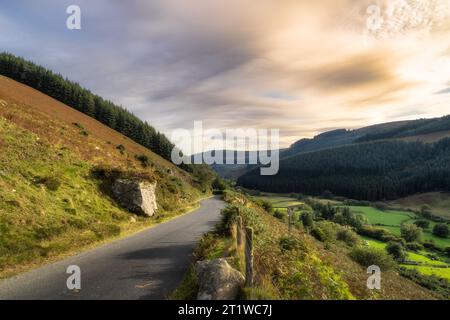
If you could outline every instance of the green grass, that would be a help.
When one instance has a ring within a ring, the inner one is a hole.
[[[436,245],[442,248],[450,247],[450,239],[448,238],[441,238],[434,235],[429,231],[424,231],[422,236],[422,240],[425,241],[431,241]],[[382,228],[386,229],[396,236],[401,236],[401,234],[400,227],[392,226],[382,226]]]
[[[450,280],[450,268],[441,268],[444,267],[450,267],[450,265],[442,261],[433,260],[426,256],[427,252],[425,251],[418,253],[412,252],[408,252],[408,260],[414,262],[422,264],[418,266],[413,265],[401,264],[408,268],[414,269],[423,274],[428,275],[434,274],[434,275]],[[384,250],[386,246],[386,243],[366,237],[362,237],[363,239],[369,246]]]
[[[428,231],[423,233],[423,240],[428,240],[433,241],[435,245],[445,248],[446,247],[450,247],[450,238],[441,238],[434,235],[430,232]]]
[[[187,210],[187,206],[178,205],[178,211],[172,211],[162,208],[156,218],[138,217],[121,208],[104,191],[104,182],[91,176],[92,165],[80,158],[75,150],[70,150],[61,145],[51,145],[36,135],[0,117],[0,278],[5,277],[66,255],[78,252],[94,244],[137,231]],[[161,179],[157,193],[157,198],[161,199],[167,192],[165,186],[172,182]],[[166,200],[178,204],[173,198],[184,191],[179,189]]]
[[[262,200],[270,202],[274,208],[278,209],[282,208],[286,208],[290,206],[300,205],[304,203],[294,198],[286,196],[279,196],[265,195],[263,196],[255,196],[254,198],[258,200]]]
[[[415,269],[422,274],[427,275],[434,275],[441,278],[446,278],[444,279],[450,280],[450,268],[436,268],[425,266],[407,266],[406,264],[405,268]]]
[[[351,211],[363,214],[368,220],[371,225],[379,225],[386,229],[397,236],[401,236],[400,225],[405,222],[409,223],[413,223],[418,220],[415,214],[410,212],[397,210],[392,210],[382,211],[372,207],[362,206],[350,206]],[[433,221],[430,221],[430,228],[423,231],[423,240],[432,241],[436,245],[443,248],[450,247],[450,238],[441,238],[432,234],[432,229],[435,224]]]
[[[211,232],[204,235],[197,246],[194,253],[195,261],[212,260],[225,257],[229,254],[232,239],[223,237]],[[194,264],[192,264],[184,276],[181,282],[178,286],[169,296],[169,300],[194,300],[197,298],[198,286],[198,281],[195,273]],[[232,258],[227,260],[231,262]]]
[[[360,213],[367,217],[369,223],[375,225],[396,226],[400,226],[401,223],[415,218],[414,214],[409,212],[394,210],[390,210],[382,211],[372,207],[364,206],[350,206],[351,211],[356,213]]]
[[[427,252],[425,251],[419,253],[409,252],[408,253],[408,260],[420,263],[425,265],[434,266],[444,266],[442,267],[449,266],[449,265],[444,262],[440,261],[433,260],[429,258],[426,256]]]

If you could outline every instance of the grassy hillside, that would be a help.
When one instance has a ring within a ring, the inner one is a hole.
[[[254,228],[254,256],[255,284],[253,288],[244,288],[240,298],[249,299],[297,299],[301,300],[394,299],[433,299],[439,296],[398,275],[394,270],[382,270],[382,290],[368,290],[367,285],[367,267],[357,263],[349,256],[353,249],[343,242],[331,237],[324,241],[317,241],[304,226],[297,223],[290,234],[285,220],[275,214],[276,210],[266,210],[257,203],[244,196],[227,191],[225,198],[231,205],[223,211],[223,221],[217,233],[206,235],[198,248],[196,258],[200,260],[224,257],[237,269],[244,271],[244,267],[235,243],[233,228],[229,229],[234,220],[236,209],[239,209],[245,225]],[[196,297],[196,280],[191,271],[173,297],[177,299]],[[275,196],[271,204],[282,209],[288,202],[299,203],[296,199],[283,196]],[[329,224],[330,233],[335,234],[341,226]],[[329,225],[324,222],[316,222],[319,226]]]
[[[432,134],[447,134],[450,129],[450,116],[445,116],[445,117],[430,119],[423,119],[411,121],[407,121],[398,126],[393,128],[391,127],[385,128],[372,132],[366,133],[363,137],[359,138],[356,142],[363,142],[379,140],[401,138],[410,138],[414,137],[417,139],[418,137],[425,136]]]
[[[195,175],[185,172],[147,149],[91,118],[35,90],[4,77],[0,78],[0,278],[67,254],[73,253],[98,242],[139,230],[192,208],[199,199],[208,195],[212,174],[207,168],[196,168]],[[137,175],[157,181],[157,200],[159,208],[157,216],[153,218],[138,217],[119,207],[109,195],[109,182],[94,173],[103,170],[117,170],[125,175]]]
[[[450,219],[450,193],[442,192],[432,192],[428,193],[418,194],[406,197],[391,201],[387,203],[390,206],[395,206],[404,208],[408,208],[416,211],[420,211],[424,206],[428,207],[429,209],[434,215],[442,217],[446,219]]]
[[[400,268],[406,268],[418,273],[425,278],[419,278],[419,283],[442,293],[448,298],[450,297],[450,279],[449,275],[450,265],[450,258],[445,250],[450,244],[450,238],[440,238],[433,235],[431,231],[435,223],[417,213],[401,210],[378,209],[368,205],[348,205],[355,201],[344,201],[304,198],[304,203],[294,215],[293,221],[298,221],[300,216],[311,211],[315,221],[315,226],[312,230],[319,228],[329,235],[324,238],[327,245],[330,241],[329,234],[333,233],[330,229],[338,230],[344,226],[348,227],[348,222],[343,221],[338,210],[333,216],[325,215],[327,207],[314,205],[319,203],[323,205],[329,204],[333,207],[342,210],[347,207],[350,213],[356,216],[362,214],[364,225],[351,228],[356,231],[365,234],[369,234],[365,231],[368,225],[370,230],[385,229],[392,233],[386,233],[381,237],[383,241],[365,236],[358,236],[365,241],[363,246],[378,249],[386,253],[386,248],[389,241],[394,241],[406,244],[401,237],[400,228],[402,224],[411,224],[420,219],[422,221],[427,220],[431,225],[423,230],[423,235],[420,241],[424,243],[431,241],[437,247],[421,246],[404,247],[406,260],[398,262]],[[298,204],[298,200],[292,195],[264,194],[253,198],[261,199],[272,204],[275,212],[283,208],[285,203],[293,203]],[[273,214],[283,221],[287,221],[286,217]],[[437,286],[430,286],[431,283],[441,283],[443,287]],[[326,218],[328,220],[324,225],[321,220]],[[426,277],[430,275],[435,275],[431,280]],[[313,204],[314,209],[308,205]],[[326,225],[332,225],[331,229]],[[310,233],[318,236],[315,232]],[[377,234],[372,232],[373,237]]]

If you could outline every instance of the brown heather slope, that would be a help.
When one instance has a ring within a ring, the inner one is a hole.
[[[195,206],[198,200],[210,194],[209,186],[213,176],[210,170],[196,168],[202,175],[191,175],[142,146],[91,118],[31,88],[0,75],[0,278],[14,274],[73,253],[79,252],[92,245],[134,232],[175,215],[183,213]],[[137,217],[119,206],[110,198],[108,181],[92,175],[92,169],[97,167],[111,168],[142,175],[158,182],[156,193],[159,208],[157,216],[153,218]],[[146,155],[150,163],[145,167],[136,159],[136,155]],[[117,146],[124,146],[121,151]]]
[[[186,178],[190,176],[164,159],[116,131],[106,126],[94,119],[36,90],[6,77],[0,75],[0,98],[9,104],[8,108],[2,107],[0,111],[0,115],[24,128],[44,137],[54,144],[64,143],[72,146],[85,160],[96,161],[98,151],[95,147],[101,148],[103,153],[108,152],[108,159],[101,159],[113,165],[123,166],[125,162],[116,148],[119,144],[124,146],[127,156],[126,165],[135,167],[138,163],[133,156],[144,154],[148,156],[152,162],[165,168],[170,168]],[[72,128],[75,122],[82,125],[89,134],[88,143],[80,136],[76,141],[73,136],[61,134],[62,127],[54,124],[50,120],[57,120]],[[49,125],[41,126],[36,124],[34,118],[47,121]]]

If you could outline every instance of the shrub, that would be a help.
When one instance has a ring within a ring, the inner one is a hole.
[[[120,151],[121,154],[124,154],[125,148],[122,144],[119,145],[115,148]]]
[[[269,203],[271,202],[265,200],[261,200],[260,203],[260,204],[264,210],[266,210],[268,212],[272,212],[273,208],[272,203]]]
[[[323,230],[319,227],[316,227],[311,230],[311,235],[316,239],[319,241],[324,242],[326,241],[326,236]]]
[[[422,244],[415,242],[411,243],[407,243],[406,245],[406,248],[411,251],[417,252],[423,250],[424,248],[424,246]]]
[[[353,247],[359,244],[360,240],[359,236],[353,231],[349,229],[342,229],[338,231],[336,235],[337,240],[345,242],[348,245]]]
[[[239,208],[236,206],[227,206],[226,208],[221,211],[221,220],[217,226],[216,228],[218,233],[228,236],[231,235],[231,228],[233,224],[237,222],[237,218],[239,214]]]
[[[421,229],[425,229],[429,228],[430,224],[430,222],[426,220],[417,220],[417,221],[413,223],[418,227],[423,228]]]
[[[387,253],[391,255],[395,260],[400,261],[404,261],[406,258],[406,253],[404,248],[402,244],[398,242],[391,241],[387,244],[386,249]]]
[[[366,268],[373,265],[379,266],[381,270],[385,271],[391,269],[395,266],[395,263],[390,255],[387,254],[384,250],[376,248],[370,247],[356,247],[350,252],[350,256],[353,260],[361,265]]]
[[[307,228],[313,227],[314,223],[313,215],[312,212],[304,212],[300,215],[300,219],[304,227]]]
[[[359,214],[356,214],[350,211],[349,207],[344,207],[334,217],[333,221],[339,224],[343,225],[347,225],[352,227],[358,230],[368,223],[367,219],[363,215]]]
[[[420,213],[423,217],[428,218],[432,217],[433,215],[431,211],[431,208],[427,205],[425,205],[421,207],[421,209]]]
[[[81,130],[84,130],[84,126],[79,123],[75,122],[71,123],[76,127]]]
[[[41,184],[45,185],[46,188],[52,191],[57,191],[59,188],[61,184],[61,182],[59,178],[53,176],[49,176],[39,177],[40,176],[36,177],[35,182],[37,184]]]
[[[344,201],[343,200],[345,206],[370,206],[372,205],[371,202],[367,201],[361,201],[352,199],[348,199]]]
[[[224,180],[218,177],[216,177],[212,184],[212,187],[213,189],[222,191],[226,189],[227,187],[227,186]]]
[[[375,204],[375,208],[381,211],[385,211],[388,210],[388,206],[384,203],[382,202],[378,202]]]
[[[423,243],[424,248],[434,251],[441,251],[441,248],[435,245],[435,244],[432,240],[428,240]]]
[[[438,223],[440,224],[436,224],[433,229],[433,234],[439,237],[445,238],[449,236],[450,232],[449,226],[447,224],[443,223]]]
[[[150,165],[150,161],[148,157],[148,156],[141,154],[143,155],[136,155],[135,158],[139,161],[140,161],[142,166],[145,167],[151,166]]]
[[[347,218],[347,224],[353,227],[358,230],[362,228],[364,225],[368,224],[368,220],[367,219],[364,215],[360,214],[356,214],[352,213],[350,217]]]
[[[337,231],[342,229],[344,228],[334,222],[326,221],[318,221],[317,224],[322,230],[325,234],[326,238],[326,242],[327,241],[331,242],[336,240],[337,235]]]
[[[446,247],[445,250],[446,255],[450,257],[450,247]]]
[[[280,220],[286,220],[287,216],[288,215],[283,212],[279,210],[275,210],[274,215],[274,217]]]
[[[300,247],[300,245],[297,239],[289,237],[290,236],[284,236],[280,239],[279,243],[281,248],[284,250],[288,251],[293,250]]]
[[[358,229],[358,233],[365,236],[379,240],[385,242],[391,241],[397,239],[397,237],[396,236],[385,229],[381,228],[377,228],[372,226],[363,226],[362,228]]]
[[[413,224],[407,224],[405,223],[401,225],[401,236],[408,242],[413,242],[420,241],[422,236],[422,229]]]

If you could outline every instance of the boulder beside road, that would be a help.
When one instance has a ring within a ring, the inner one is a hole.
[[[245,280],[243,275],[238,271],[230,266],[226,259],[222,258],[208,261],[199,261],[195,266],[195,273],[196,273],[199,285],[199,291],[197,297],[198,300],[231,300],[236,299],[240,289],[244,284]]]

